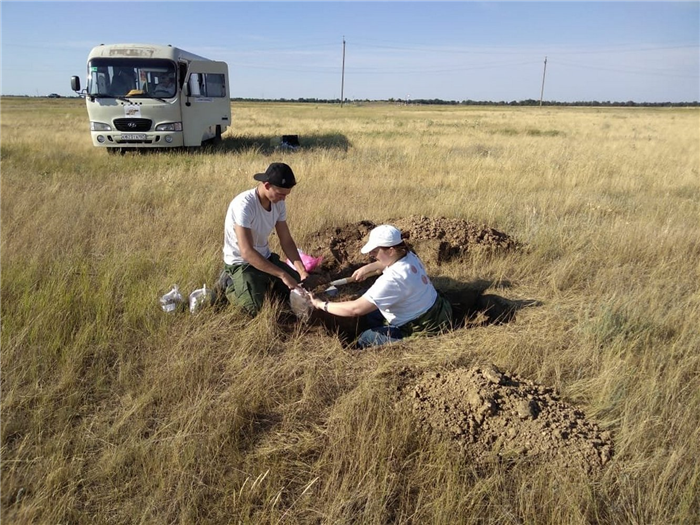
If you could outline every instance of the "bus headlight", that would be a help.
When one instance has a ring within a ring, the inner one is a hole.
[[[157,131],[182,131],[182,123],[180,122],[174,122],[170,123],[165,123],[157,125],[155,129]]]
[[[112,129],[110,125],[106,123],[101,122],[91,121],[90,123],[90,127],[91,131],[112,131]]]

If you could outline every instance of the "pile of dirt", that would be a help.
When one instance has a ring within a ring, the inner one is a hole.
[[[415,216],[389,221],[402,231],[402,235],[416,250],[426,264],[434,263],[438,264],[463,257],[469,253],[478,251],[501,252],[517,249],[521,247],[519,243],[506,234],[484,225],[479,225],[460,219],[439,217],[433,218],[422,216]]]
[[[415,380],[407,381],[400,390],[402,398],[416,417],[421,427],[430,432],[436,432],[458,445],[468,461],[474,464],[483,464],[495,460],[506,464],[524,461],[546,464],[555,469],[579,468],[590,474],[598,473],[613,455],[613,447],[610,432],[600,431],[597,425],[589,422],[581,411],[561,401],[552,389],[522,379],[515,375],[509,375],[490,364],[470,369],[425,373]]]
[[[439,264],[465,255],[475,250],[502,251],[520,248],[520,244],[506,234],[486,226],[480,226],[465,220],[441,217],[410,216],[386,221],[401,230],[403,238],[410,244],[428,267],[432,263]],[[360,251],[367,239],[368,234],[377,224],[367,220],[342,226],[329,228],[315,233],[304,240],[303,246],[307,247],[310,254],[324,257],[320,270],[334,274],[351,271],[371,261],[367,255],[363,255]]]

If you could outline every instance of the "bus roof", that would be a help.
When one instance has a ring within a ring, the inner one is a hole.
[[[170,45],[164,45],[127,43],[125,44],[102,44],[93,48],[88,56],[88,60],[99,57],[130,58],[158,58],[174,60],[195,61],[209,61],[211,60]]]

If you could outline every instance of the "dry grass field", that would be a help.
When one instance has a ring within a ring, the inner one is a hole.
[[[8,524],[472,524],[687,524],[700,522],[700,115],[699,109],[449,107],[369,105],[233,104],[233,127],[218,147],[196,152],[109,155],[91,145],[83,100],[1,99],[1,463],[1,521]],[[336,334],[299,323],[283,322],[285,305],[270,304],[253,320],[232,307],[166,315],[157,300],[176,282],[185,293],[214,282],[220,270],[224,215],[229,201],[272,161],[289,162],[300,181],[287,202],[290,228],[301,249],[316,231],[366,220],[376,223],[412,216],[466,220],[504,232],[526,248],[502,253],[474,253],[427,268],[435,282],[481,283],[485,292],[510,301],[537,300],[537,306],[518,310],[508,323],[475,323],[443,335],[362,352],[348,348]],[[485,363],[552,390],[613,440],[613,457],[595,472],[536,459],[476,463],[448,434],[429,431],[399,397],[407,377],[464,371]],[[273,147],[285,134],[298,134],[302,148],[291,153]]]

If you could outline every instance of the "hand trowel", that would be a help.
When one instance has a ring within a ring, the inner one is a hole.
[[[325,293],[331,296],[335,296],[338,292],[337,286],[341,286],[356,281],[352,276],[347,278],[338,279],[331,282],[329,287],[324,290]]]

